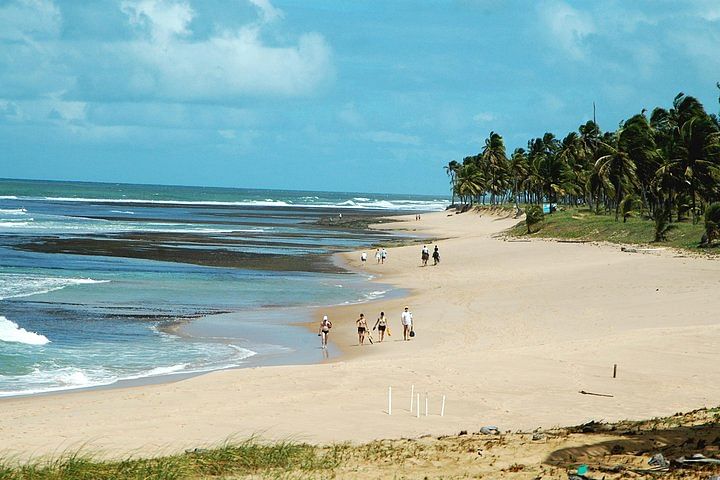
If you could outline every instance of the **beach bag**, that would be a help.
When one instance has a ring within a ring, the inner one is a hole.
[[[415,337],[415,333],[414,330],[411,330],[409,334],[410,337]]]

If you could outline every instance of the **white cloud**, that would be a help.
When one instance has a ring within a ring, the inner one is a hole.
[[[561,1],[552,0],[539,3],[538,9],[543,29],[547,29],[553,41],[574,59],[581,59],[585,57],[585,39],[597,30],[592,18],[588,13],[580,11]]]
[[[186,36],[190,34],[189,25],[193,18],[194,12],[188,3],[183,1],[161,0],[123,0],[120,5],[121,10],[128,15],[131,24],[146,27],[155,41],[165,42],[177,36]]]
[[[262,17],[263,22],[269,23],[283,18],[284,15],[282,11],[272,6],[269,0],[248,0],[260,10]]]
[[[95,101],[108,99],[121,100],[233,103],[248,96],[299,96],[311,94],[333,80],[332,50],[320,34],[308,32],[292,37],[273,24],[284,16],[267,0],[242,0],[257,8],[256,20],[219,31],[205,28],[201,34],[194,31],[195,13],[190,0],[121,0],[117,7],[124,15],[127,38],[104,41],[66,41],[61,36],[63,20],[59,6],[49,0],[16,0],[4,3],[0,0],[0,58],[12,60],[0,63],[0,83],[3,87],[2,95],[7,99],[45,98],[61,90],[65,100]],[[205,24],[213,22],[213,18],[202,18]],[[63,114],[59,109],[55,116]]]
[[[250,0],[260,11],[261,22],[248,24],[233,30],[227,30],[204,39],[193,39],[189,28],[194,12],[188,3],[163,0],[123,1],[123,10],[129,17],[131,23],[144,25],[150,32],[150,39],[141,39],[127,45],[125,53],[135,61],[131,84],[137,94],[151,94],[167,98],[191,100],[235,97],[250,94],[276,94],[292,96],[308,94],[332,77],[331,51],[323,37],[316,33],[307,33],[300,36],[295,44],[278,46],[265,43],[262,33],[263,24],[283,17],[267,0]]]

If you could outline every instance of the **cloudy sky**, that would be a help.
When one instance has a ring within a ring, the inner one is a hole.
[[[491,129],[504,135],[509,151],[550,130],[561,136],[592,117],[592,101],[597,103],[597,119],[603,129],[614,129],[620,121],[647,107],[668,106],[679,91],[699,97],[711,112],[719,112],[716,83],[720,78],[720,3],[716,0],[678,1],[662,0],[615,1],[389,0],[381,1],[301,0],[0,0],[0,177],[373,192],[446,193],[448,183],[441,166],[478,151]]]

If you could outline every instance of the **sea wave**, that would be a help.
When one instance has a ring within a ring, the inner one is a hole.
[[[29,345],[44,345],[51,342],[48,338],[41,334],[28,331],[21,327],[19,325],[3,316],[0,316],[0,342],[6,342],[21,343]]]
[[[377,299],[383,297],[387,292],[387,290],[376,290],[378,291],[374,291],[363,294],[361,301],[368,301]]]
[[[25,215],[28,211],[24,208],[19,208],[17,209],[0,209],[0,216],[7,215],[15,216],[20,215]]]
[[[11,298],[27,297],[28,296],[47,293],[65,288],[70,286],[77,285],[107,283],[111,280],[98,280],[87,278],[76,278],[50,277],[30,274],[0,273],[0,300]]]
[[[449,203],[447,199],[438,198],[425,200],[388,199],[374,199],[367,197],[353,197],[346,200],[336,201],[322,200],[318,197],[310,196],[297,197],[297,201],[287,199],[283,200],[268,198],[261,200],[220,201],[201,200],[197,201],[179,200],[166,200],[132,199],[125,198],[119,199],[88,198],[82,197],[21,197],[22,200],[31,201],[75,202],[86,203],[121,204],[183,206],[206,206],[211,207],[220,206],[253,207],[290,207],[313,208],[363,209],[380,210],[400,210],[437,211],[444,210]],[[0,197],[2,199],[11,197]]]
[[[204,365],[194,365],[186,363],[155,367],[132,374],[122,374],[103,367],[86,368],[76,367],[66,367],[42,369],[35,368],[30,374],[12,377],[0,374],[0,382],[5,388],[0,391],[0,397],[23,395],[61,391],[92,387],[108,386],[118,382],[182,374],[199,374],[221,369],[232,368],[240,366],[246,358],[253,356],[257,352],[231,344],[227,346],[238,352],[222,364]]]

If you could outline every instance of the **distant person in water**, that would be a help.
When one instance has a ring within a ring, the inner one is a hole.
[[[385,248],[382,248],[381,251],[381,263],[384,264],[387,258],[387,252]]]
[[[380,264],[381,262],[382,255],[380,249],[378,248],[375,255],[377,264]]]
[[[379,341],[382,342],[384,338],[387,327],[387,320],[384,312],[381,312],[379,317],[374,325],[373,330],[377,329],[379,333]]]
[[[327,348],[327,337],[329,332],[332,327],[332,323],[329,321],[327,316],[323,316],[323,318],[320,325],[319,336],[321,336],[321,348]]]
[[[434,248],[433,256],[434,264],[435,265],[439,264],[440,262],[440,258],[439,249],[437,245]]]
[[[430,256],[429,249],[424,245],[421,252],[421,260],[422,266],[426,266]]]
[[[361,263],[363,267],[366,265],[367,258],[367,254],[366,252],[362,252],[361,255]]]
[[[410,340],[410,333],[413,328],[413,321],[412,314],[409,310],[409,306],[405,306],[403,311],[401,315],[401,321],[403,328],[403,340],[407,341]]]
[[[367,330],[367,323],[363,313],[361,313],[359,318],[356,321],[359,341],[359,345],[363,346]]]

